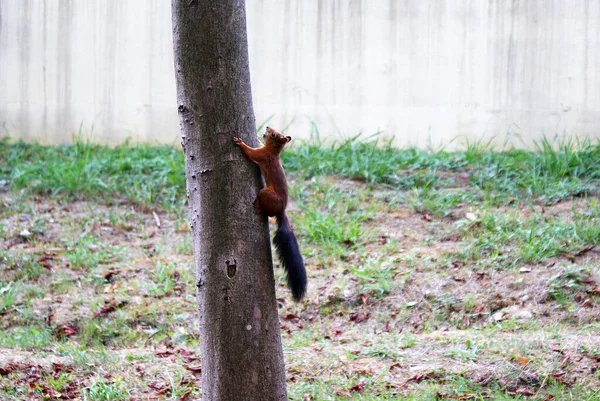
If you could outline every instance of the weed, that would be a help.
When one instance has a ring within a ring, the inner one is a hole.
[[[352,264],[347,267],[358,281],[360,292],[374,295],[380,297],[386,294],[393,288],[402,285],[399,283],[395,283],[394,277],[397,266],[394,259],[387,258],[387,260],[383,260],[379,258],[368,257],[366,258],[361,258],[356,265]]]
[[[567,266],[558,273],[550,278],[547,285],[547,294],[560,305],[567,306],[572,302],[577,294],[585,294],[586,284],[586,278],[589,277],[590,272],[588,268],[577,266]]]
[[[129,392],[121,378],[116,378],[112,381],[107,381],[104,379],[97,378],[90,383],[88,387],[84,389],[82,393],[83,397],[83,400],[106,401],[117,401],[129,399]]]

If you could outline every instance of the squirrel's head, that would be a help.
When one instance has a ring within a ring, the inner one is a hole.
[[[283,148],[287,143],[291,141],[292,138],[290,136],[286,136],[277,131],[272,128],[267,126],[263,137],[265,144],[270,145],[274,145]]]

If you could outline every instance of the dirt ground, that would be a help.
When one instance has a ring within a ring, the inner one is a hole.
[[[352,191],[366,191],[374,210],[361,220],[359,239],[331,247],[310,239],[302,219],[303,210],[294,204],[290,214],[300,238],[309,277],[309,295],[303,303],[293,304],[280,268],[275,269],[290,400],[367,399],[576,399],[600,387],[600,248],[592,244],[524,262],[522,256],[539,249],[524,248],[506,229],[500,240],[481,216],[513,216],[516,222],[534,217],[567,224],[575,212],[584,215],[590,208],[590,199],[579,198],[550,205],[531,204],[489,208],[484,211],[466,204],[455,205],[444,215],[431,214],[412,205],[408,196],[391,190],[372,190],[351,181],[334,180],[328,184]],[[200,400],[198,341],[190,234],[185,209],[170,212],[143,210],[127,203],[108,205],[103,203],[59,200],[4,191],[0,195],[0,294],[3,298],[0,307],[0,399]],[[490,243],[480,242],[487,235]]]

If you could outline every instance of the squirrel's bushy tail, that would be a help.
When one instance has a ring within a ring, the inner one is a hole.
[[[302,258],[296,238],[290,226],[289,221],[285,213],[277,216],[278,227],[273,240],[280,261],[287,273],[287,280],[288,286],[291,290],[293,297],[296,301],[300,301],[305,296],[307,285],[307,280],[306,273]]]

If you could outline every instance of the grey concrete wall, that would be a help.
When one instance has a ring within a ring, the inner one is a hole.
[[[499,136],[502,141],[507,133],[519,133],[526,141],[543,135],[566,134],[600,136],[600,0],[247,0],[251,70],[257,125],[267,120],[276,127],[290,126],[289,134],[306,138],[314,122],[323,137],[349,136],[361,132],[369,134],[382,130],[395,137],[398,144],[439,145],[455,138]],[[0,0],[0,124],[2,134],[54,143],[64,141],[82,125],[84,134],[99,142],[120,143],[128,136],[135,140],[178,144],[179,134],[175,100],[169,0]]]

